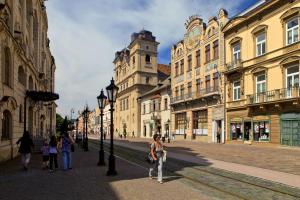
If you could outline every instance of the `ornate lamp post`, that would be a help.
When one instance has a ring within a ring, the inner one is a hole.
[[[88,106],[86,104],[86,106],[83,112],[83,116],[85,124],[85,135],[83,143],[84,151],[88,151],[89,150],[88,147],[88,127],[87,129],[88,121],[88,117],[89,117],[88,115],[90,111],[89,110]]]
[[[110,104],[111,123],[110,126],[110,134],[111,140],[110,147],[109,166],[107,173],[108,176],[112,175],[116,175],[117,173],[115,169],[115,159],[113,149],[113,143],[114,127],[113,118],[114,104],[116,101],[116,97],[119,89],[114,83],[113,77],[110,85],[106,87],[108,99]]]
[[[101,132],[100,140],[100,144],[99,157],[98,166],[104,166],[105,164],[104,158],[103,141],[103,110],[104,109],[107,98],[104,94],[103,90],[102,88],[100,95],[97,97],[98,103],[99,108],[101,113],[100,114],[100,134]]]

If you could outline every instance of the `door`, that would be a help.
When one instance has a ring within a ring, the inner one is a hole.
[[[251,128],[251,122],[244,122],[244,139],[245,141],[249,141],[250,140]]]
[[[281,123],[281,143],[282,145],[295,146],[300,146],[300,120],[282,120]]]

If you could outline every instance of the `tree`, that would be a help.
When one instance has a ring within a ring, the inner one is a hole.
[[[56,116],[56,132],[59,133],[60,133],[64,119],[63,118],[60,114],[57,113]]]

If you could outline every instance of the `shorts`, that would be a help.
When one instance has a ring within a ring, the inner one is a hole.
[[[49,161],[49,155],[44,155],[43,158],[43,162]]]

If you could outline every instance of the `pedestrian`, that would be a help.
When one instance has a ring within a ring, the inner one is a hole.
[[[71,164],[71,145],[75,143],[74,142],[73,139],[69,136],[68,132],[65,132],[61,138],[61,147],[63,158],[64,171],[65,170],[72,169]]]
[[[42,159],[43,163],[42,165],[42,169],[44,169],[48,168],[49,158],[49,143],[48,145],[47,140],[44,140],[44,141],[43,145],[41,149],[42,155]]]
[[[20,152],[22,156],[22,162],[23,168],[26,172],[28,169],[28,165],[30,161],[32,150],[34,146],[33,142],[28,131],[25,131],[22,137],[17,141],[17,146],[20,142],[19,154]]]
[[[126,139],[126,138],[127,133],[125,129],[124,134],[124,139]]]
[[[219,126],[217,129],[217,143],[221,143],[220,138],[221,140],[221,130]]]
[[[153,138],[154,140],[150,147],[150,153],[154,161],[154,164],[151,165],[149,171],[149,178],[152,179],[153,179],[152,173],[154,170],[157,171],[157,181],[162,184],[163,183],[162,178],[163,180],[162,174],[163,156],[163,146],[161,142],[160,141],[160,137],[158,134],[154,134]]]
[[[49,172],[53,172],[54,168],[53,170],[53,163],[56,170],[57,168],[58,170],[57,154],[58,154],[57,141],[56,136],[52,135],[50,139],[49,146],[49,151],[50,163],[50,167]]]
[[[133,130],[132,133],[132,138],[135,138],[135,134]]]

